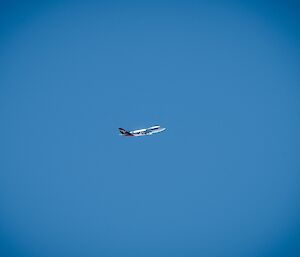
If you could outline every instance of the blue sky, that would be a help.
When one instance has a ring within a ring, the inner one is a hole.
[[[300,144],[299,130],[300,90],[300,34],[299,5],[290,1],[272,4],[243,1],[225,4],[190,1],[162,2],[126,2],[70,3],[66,1],[24,4],[15,0],[14,4],[1,4],[0,26],[0,176],[0,256],[32,256],[36,257],[83,256],[175,256],[237,257],[268,256],[299,256]],[[137,129],[157,124],[167,127],[166,132],[151,137],[125,138],[118,136],[117,128]]]

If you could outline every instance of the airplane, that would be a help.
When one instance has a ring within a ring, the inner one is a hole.
[[[162,132],[167,129],[160,126],[156,125],[151,127],[142,129],[130,131],[128,131],[122,128],[119,128],[120,134],[122,136],[143,136],[155,134],[161,132]]]

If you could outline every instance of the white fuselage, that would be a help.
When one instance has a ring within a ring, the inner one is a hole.
[[[164,131],[167,128],[162,128],[159,126],[154,126],[152,127],[148,127],[150,128],[136,130],[130,131],[131,134],[135,136],[139,136],[150,135]]]

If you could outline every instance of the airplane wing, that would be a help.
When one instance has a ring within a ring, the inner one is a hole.
[[[159,126],[156,127],[147,129],[146,133],[150,135],[157,133],[162,132],[165,130],[166,130],[166,128],[162,128]]]
[[[130,133],[134,136],[143,136],[147,134],[145,134],[146,130],[147,129],[140,129],[138,130],[130,131]]]

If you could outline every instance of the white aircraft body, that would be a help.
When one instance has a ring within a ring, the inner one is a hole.
[[[167,129],[162,127],[157,125],[158,126],[154,126],[147,128],[137,130],[129,131],[128,131],[122,128],[119,128],[120,134],[122,136],[141,136],[152,135],[161,132],[162,132]]]

